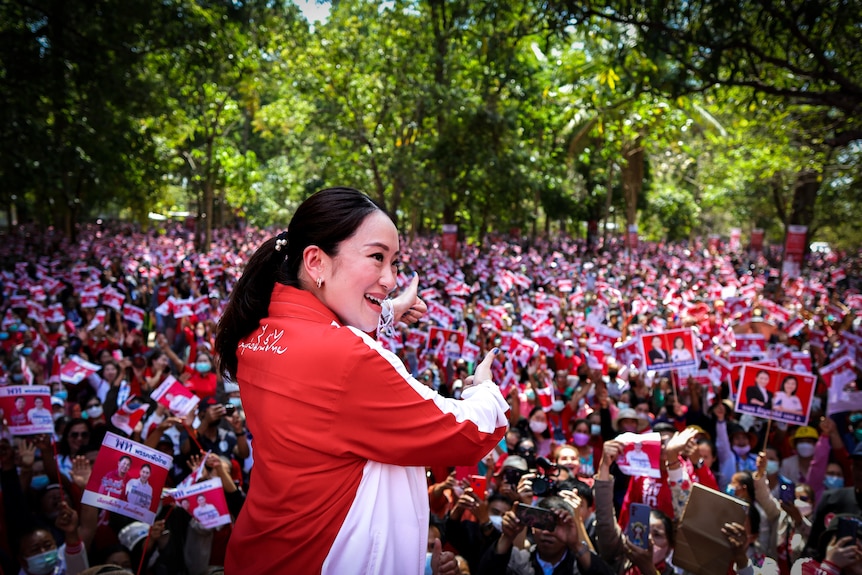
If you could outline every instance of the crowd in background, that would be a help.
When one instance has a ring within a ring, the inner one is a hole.
[[[673,561],[676,526],[694,482],[750,503],[747,521],[724,527],[736,572],[854,573],[862,548],[835,537],[839,515],[859,516],[862,499],[862,401],[841,412],[830,411],[828,382],[819,377],[806,426],[786,425],[735,412],[733,379],[716,375],[706,383],[679,372],[649,370],[640,349],[625,344],[643,333],[693,329],[702,370],[733,352],[737,335],[759,333],[769,342],[765,355],[781,360],[793,353],[807,353],[813,374],[839,357],[862,358],[859,313],[862,308],[859,254],[812,253],[800,278],[781,277],[776,248],[757,253],[722,245],[645,243],[632,250],[613,239],[599,250],[572,238],[530,241],[523,238],[489,237],[480,245],[462,244],[455,258],[443,251],[438,237],[404,241],[402,283],[416,270],[429,314],[419,325],[379,335],[385,344],[400,356],[416,378],[446,396],[459,397],[475,360],[494,347],[501,348],[493,372],[511,405],[510,429],[500,446],[475,466],[427,469],[431,532],[458,556],[461,573],[683,572]],[[254,438],[247,434],[239,387],[221,376],[212,352],[218,316],[250,253],[274,232],[242,227],[217,231],[209,253],[196,254],[188,229],[171,225],[146,233],[131,227],[96,226],[80,229],[75,243],[55,234],[21,228],[1,245],[0,376],[4,385],[50,385],[54,436],[12,436],[5,427],[0,442],[2,505],[0,564],[4,573],[83,573],[88,565],[115,564],[137,573],[206,573],[222,565],[231,526],[209,530],[165,498],[152,526],[80,503],[106,432],[124,435],[174,457],[166,487],[177,486],[190,475],[221,479],[230,511],[235,518],[254,483]],[[614,463],[622,450],[618,433],[659,432],[663,440],[661,478],[629,477]],[[172,375],[200,399],[199,407],[182,419],[148,396]],[[634,503],[650,506],[649,548],[637,547],[624,534]],[[145,416],[129,435],[112,423],[112,416],[131,396],[150,404]],[[535,503],[557,514],[557,530],[526,529],[515,508]],[[62,380],[62,367],[76,356],[99,367],[77,384]]]

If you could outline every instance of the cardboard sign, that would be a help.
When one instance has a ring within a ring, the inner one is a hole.
[[[50,399],[51,391],[49,386],[28,386],[18,386],[0,387],[0,409],[10,433],[19,435],[54,434],[54,429]]]
[[[699,364],[695,344],[694,335],[691,329],[676,329],[663,332],[644,333],[639,335],[642,355],[646,363],[646,368],[654,371],[678,369],[696,369]]]
[[[460,358],[465,337],[463,333],[453,330],[432,327],[429,332],[428,345],[429,351],[442,352],[446,361],[454,361]]]
[[[211,479],[188,486],[176,489],[173,493],[173,497],[179,506],[195,518],[203,527],[211,529],[224,525],[230,524],[231,518],[228,510],[221,479]]]
[[[816,379],[813,374],[805,374],[760,364],[743,364],[740,377],[740,387],[735,408],[737,412],[746,413],[767,419],[798,425],[807,425]]]
[[[118,435],[108,432],[103,441],[82,499],[83,503],[123,515],[153,525],[159,503],[159,497],[172,464],[172,457],[144,445]]]

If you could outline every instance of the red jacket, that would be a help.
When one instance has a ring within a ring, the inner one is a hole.
[[[239,345],[237,378],[254,450],[253,485],[231,536],[225,564],[227,575],[246,573],[419,573],[424,569],[429,513],[425,466],[475,464],[493,448],[506,430],[508,406],[495,384],[487,382],[465,389],[462,400],[446,399],[411,377],[402,362],[361,330],[340,325],[336,317],[312,293],[276,284],[269,309],[269,316]]]

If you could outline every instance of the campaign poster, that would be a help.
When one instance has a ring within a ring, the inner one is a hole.
[[[745,352],[752,352],[760,355],[764,355],[767,349],[767,340],[763,334],[735,334],[735,347],[736,351]]]
[[[54,424],[51,407],[51,390],[49,386],[31,385],[17,386],[0,387],[0,410],[10,433],[18,435],[54,434]]]
[[[764,237],[765,233],[763,228],[753,228],[751,232],[750,239],[750,249],[756,252],[761,252],[763,249]]]
[[[168,376],[165,380],[151,395],[151,399],[168,408],[171,412],[179,417],[184,417],[190,413],[195,409],[200,400],[197,396],[172,376]]]
[[[60,379],[64,382],[76,385],[101,369],[100,365],[89,362],[76,355],[72,355],[69,359],[61,368],[60,373]]]
[[[793,351],[782,362],[782,368],[802,373],[812,373],[812,365],[811,356],[806,352],[799,352]]]
[[[755,416],[796,425],[807,425],[816,381],[814,374],[806,374],[764,365],[744,364],[741,369],[740,388],[736,403],[736,412],[747,413]]]
[[[465,337],[463,333],[454,330],[432,327],[430,330],[428,340],[428,351],[441,352],[447,362],[458,360],[461,356],[462,350]]]
[[[644,333],[639,335],[642,355],[646,363],[646,368],[653,371],[677,369],[696,369],[699,364],[696,351],[694,335],[691,329],[686,328],[660,332]]]
[[[198,521],[203,527],[211,529],[224,525],[230,524],[231,520],[226,501],[222,484],[220,479],[211,479],[176,489],[173,493],[173,497],[178,505]]]
[[[858,410],[862,409],[862,390],[860,390],[856,380],[856,373],[854,367],[854,362],[850,357],[845,355],[820,368],[819,373],[828,387],[827,404],[827,415]]]
[[[799,277],[807,244],[807,227],[799,225],[788,225],[786,233],[782,269],[782,273],[789,278],[794,279]]]
[[[619,435],[614,439],[623,445],[623,449],[616,461],[617,465],[624,474],[635,477],[644,476],[655,478],[660,478],[662,457],[661,450],[661,435],[657,432],[653,432],[642,434],[626,432]]]
[[[147,402],[143,401],[141,397],[132,395],[123,403],[111,417],[111,421],[113,425],[128,435],[133,435],[134,429],[146,414],[150,406]]]
[[[741,228],[730,228],[730,236],[729,247],[731,251],[735,251],[740,248],[741,232]]]
[[[638,227],[636,224],[628,225],[627,231],[626,242],[626,246],[631,250],[636,250],[638,247]]]
[[[702,370],[681,370],[672,372],[672,382],[678,390],[683,390],[688,389],[690,381],[699,384],[703,388],[712,387],[717,384],[720,385],[721,379],[715,380],[711,371],[707,369]]]
[[[442,230],[441,247],[444,252],[448,254],[451,259],[457,259],[458,255],[458,226],[455,224],[442,224]]]
[[[161,492],[172,464],[172,457],[149,447],[107,431],[82,498],[82,503],[123,515],[152,525],[155,519],[159,501],[157,494]]]

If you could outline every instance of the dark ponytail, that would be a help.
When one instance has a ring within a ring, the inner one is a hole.
[[[233,289],[228,303],[218,325],[215,349],[219,358],[219,371],[235,381],[237,366],[237,350],[239,342],[259,327],[260,320],[267,316],[272,292],[276,282],[300,288],[299,275],[305,249],[313,244],[331,257],[337,255],[339,244],[353,235],[368,215],[384,209],[369,197],[354,188],[328,188],[313,194],[300,205],[292,218],[287,231],[264,242],[252,256],[239,280]]]

